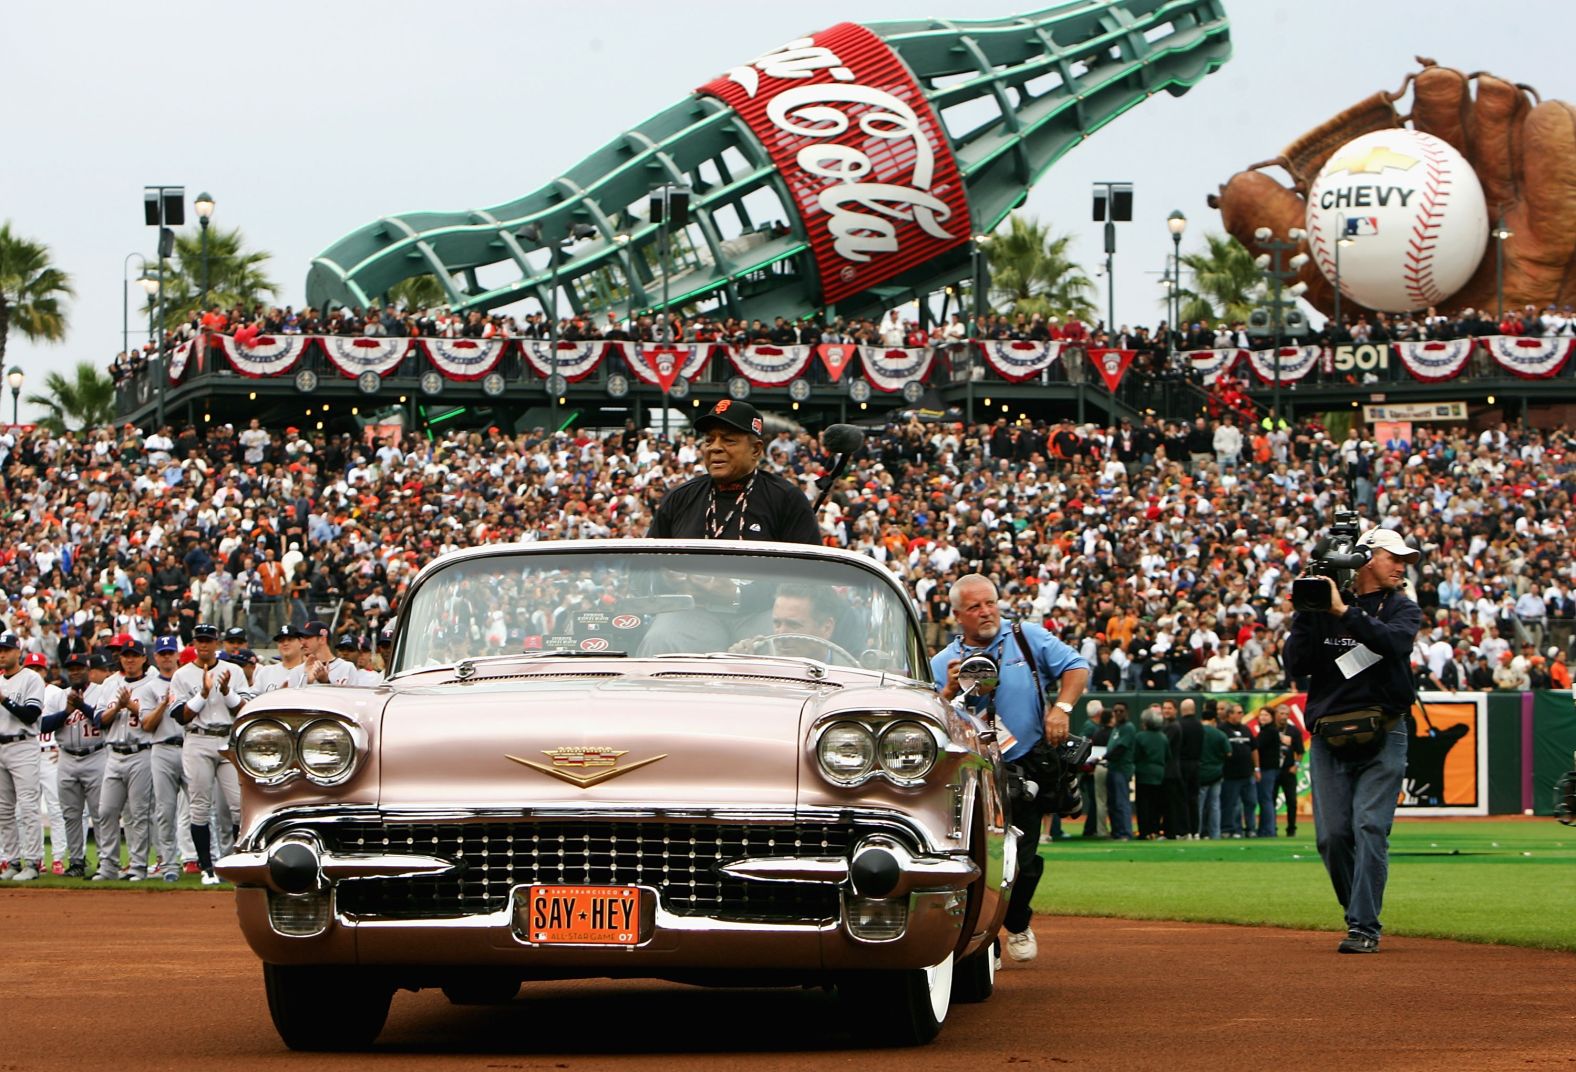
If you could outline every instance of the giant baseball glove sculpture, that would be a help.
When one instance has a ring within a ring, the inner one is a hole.
[[[1504,240],[1504,293],[1507,309],[1523,304],[1576,303],[1576,108],[1564,101],[1542,101],[1534,89],[1481,72],[1468,75],[1419,56],[1423,69],[1407,78],[1398,92],[1378,92],[1297,138],[1276,158],[1235,174],[1208,203],[1221,211],[1225,228],[1255,255],[1264,251],[1254,238],[1256,228],[1267,227],[1278,236],[1305,223],[1307,190],[1331,155],[1347,142],[1369,132],[1405,126],[1444,139],[1467,159],[1481,181],[1491,221],[1502,215],[1512,236]],[[1446,300],[1441,311],[1495,307],[1495,257],[1492,240],[1470,280]],[[1308,284],[1307,300],[1323,312],[1332,310],[1334,289],[1311,258],[1299,277]],[[1291,176],[1290,189],[1260,169],[1279,166]],[[1398,107],[1411,89],[1411,112],[1403,116]]]

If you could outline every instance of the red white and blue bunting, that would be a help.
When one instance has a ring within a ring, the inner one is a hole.
[[[729,349],[729,358],[735,369],[753,385],[759,387],[782,386],[802,375],[814,356],[815,347],[807,345],[778,346],[774,345],[756,345]]]
[[[1227,375],[1249,351],[1237,348],[1223,348],[1190,351],[1184,352],[1192,369],[1202,377],[1202,381],[1207,387],[1215,384],[1222,376]]]
[[[1032,378],[1048,368],[1060,356],[1062,342],[1014,340],[976,340],[977,345],[986,365],[1008,382],[1023,382]]]
[[[1279,348],[1279,383],[1284,384],[1300,381],[1317,363],[1323,351],[1322,347],[1310,345],[1306,346],[1288,346]],[[1276,381],[1277,363],[1275,350],[1249,350],[1248,355],[1250,364],[1256,376],[1264,383],[1272,384]]]
[[[540,376],[545,378],[555,373],[564,376],[569,382],[577,382],[592,374],[601,363],[607,344],[599,340],[574,342],[558,340],[557,363],[555,368],[552,359],[552,340],[520,339],[519,343],[523,355],[530,366]]]
[[[1414,378],[1422,382],[1440,382],[1455,378],[1465,366],[1472,353],[1474,340],[1466,338],[1444,341],[1411,341],[1394,343],[1394,348],[1402,364]]]
[[[210,336],[216,340],[233,368],[242,375],[257,378],[281,375],[289,372],[300,359],[308,344],[316,337],[300,336],[258,336],[251,345],[245,345],[228,335]]]
[[[1576,338],[1566,337],[1541,338],[1535,337],[1489,336],[1481,339],[1482,345],[1502,368],[1521,378],[1536,379],[1553,377],[1562,369],[1576,346]]]
[[[859,351],[865,373],[872,387],[883,392],[890,393],[900,391],[908,381],[925,381],[933,360],[933,349],[928,347],[902,349],[867,346],[860,346]]]
[[[691,382],[702,373],[711,356],[714,343],[693,343],[664,347],[641,345],[642,355],[631,360],[625,350],[627,364],[634,375],[644,383],[660,387],[661,383],[652,360],[647,360],[646,351],[667,350],[678,350],[682,357],[676,376]]]
[[[433,366],[448,379],[463,381],[481,379],[491,372],[503,355],[509,340],[500,338],[479,339],[423,338],[420,342]]]
[[[347,337],[325,336],[319,340],[327,360],[345,376],[354,379],[369,371],[383,377],[398,367],[408,351],[409,341],[402,337],[353,336]]]
[[[169,383],[178,383],[184,374],[195,345],[195,340],[190,340],[175,347],[172,351],[168,371]]]

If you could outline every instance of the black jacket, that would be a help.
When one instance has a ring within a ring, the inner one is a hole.
[[[1305,718],[1310,727],[1321,717],[1375,706],[1392,715],[1402,714],[1412,706],[1409,657],[1422,622],[1419,606],[1401,592],[1377,591],[1360,596],[1342,593],[1348,610],[1339,618],[1323,612],[1300,612],[1294,615],[1284,652],[1285,669],[1294,676],[1309,676],[1310,682]],[[1336,664],[1338,659],[1362,645],[1381,659],[1348,678]]]
[[[1252,777],[1255,764],[1253,741],[1245,725],[1227,723],[1218,727],[1224,732],[1231,747],[1231,755],[1225,762],[1223,774],[1225,778],[1248,779]]]
[[[759,470],[745,510],[742,528],[736,523],[728,524],[723,538],[813,544],[821,544],[820,532],[806,495],[788,481],[768,471]],[[707,538],[706,513],[713,491],[713,479],[703,474],[667,492],[657,508],[647,535],[656,538]],[[719,522],[728,518],[736,502],[736,495],[722,493],[714,515]]]

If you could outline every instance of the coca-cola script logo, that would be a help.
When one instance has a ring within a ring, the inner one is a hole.
[[[721,98],[741,115],[764,145],[791,190],[814,249],[825,301],[833,302],[876,285],[967,240],[969,214],[963,184],[946,137],[928,102],[900,59],[879,37],[862,27],[847,22],[810,36],[795,39],[703,86],[699,91]]]

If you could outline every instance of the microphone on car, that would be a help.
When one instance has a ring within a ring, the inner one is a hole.
[[[818,512],[838,479],[846,468],[849,460],[864,445],[865,435],[863,429],[847,424],[833,424],[824,431],[821,437],[823,448],[838,455],[831,471],[822,481],[821,491],[812,508],[812,512]]]

